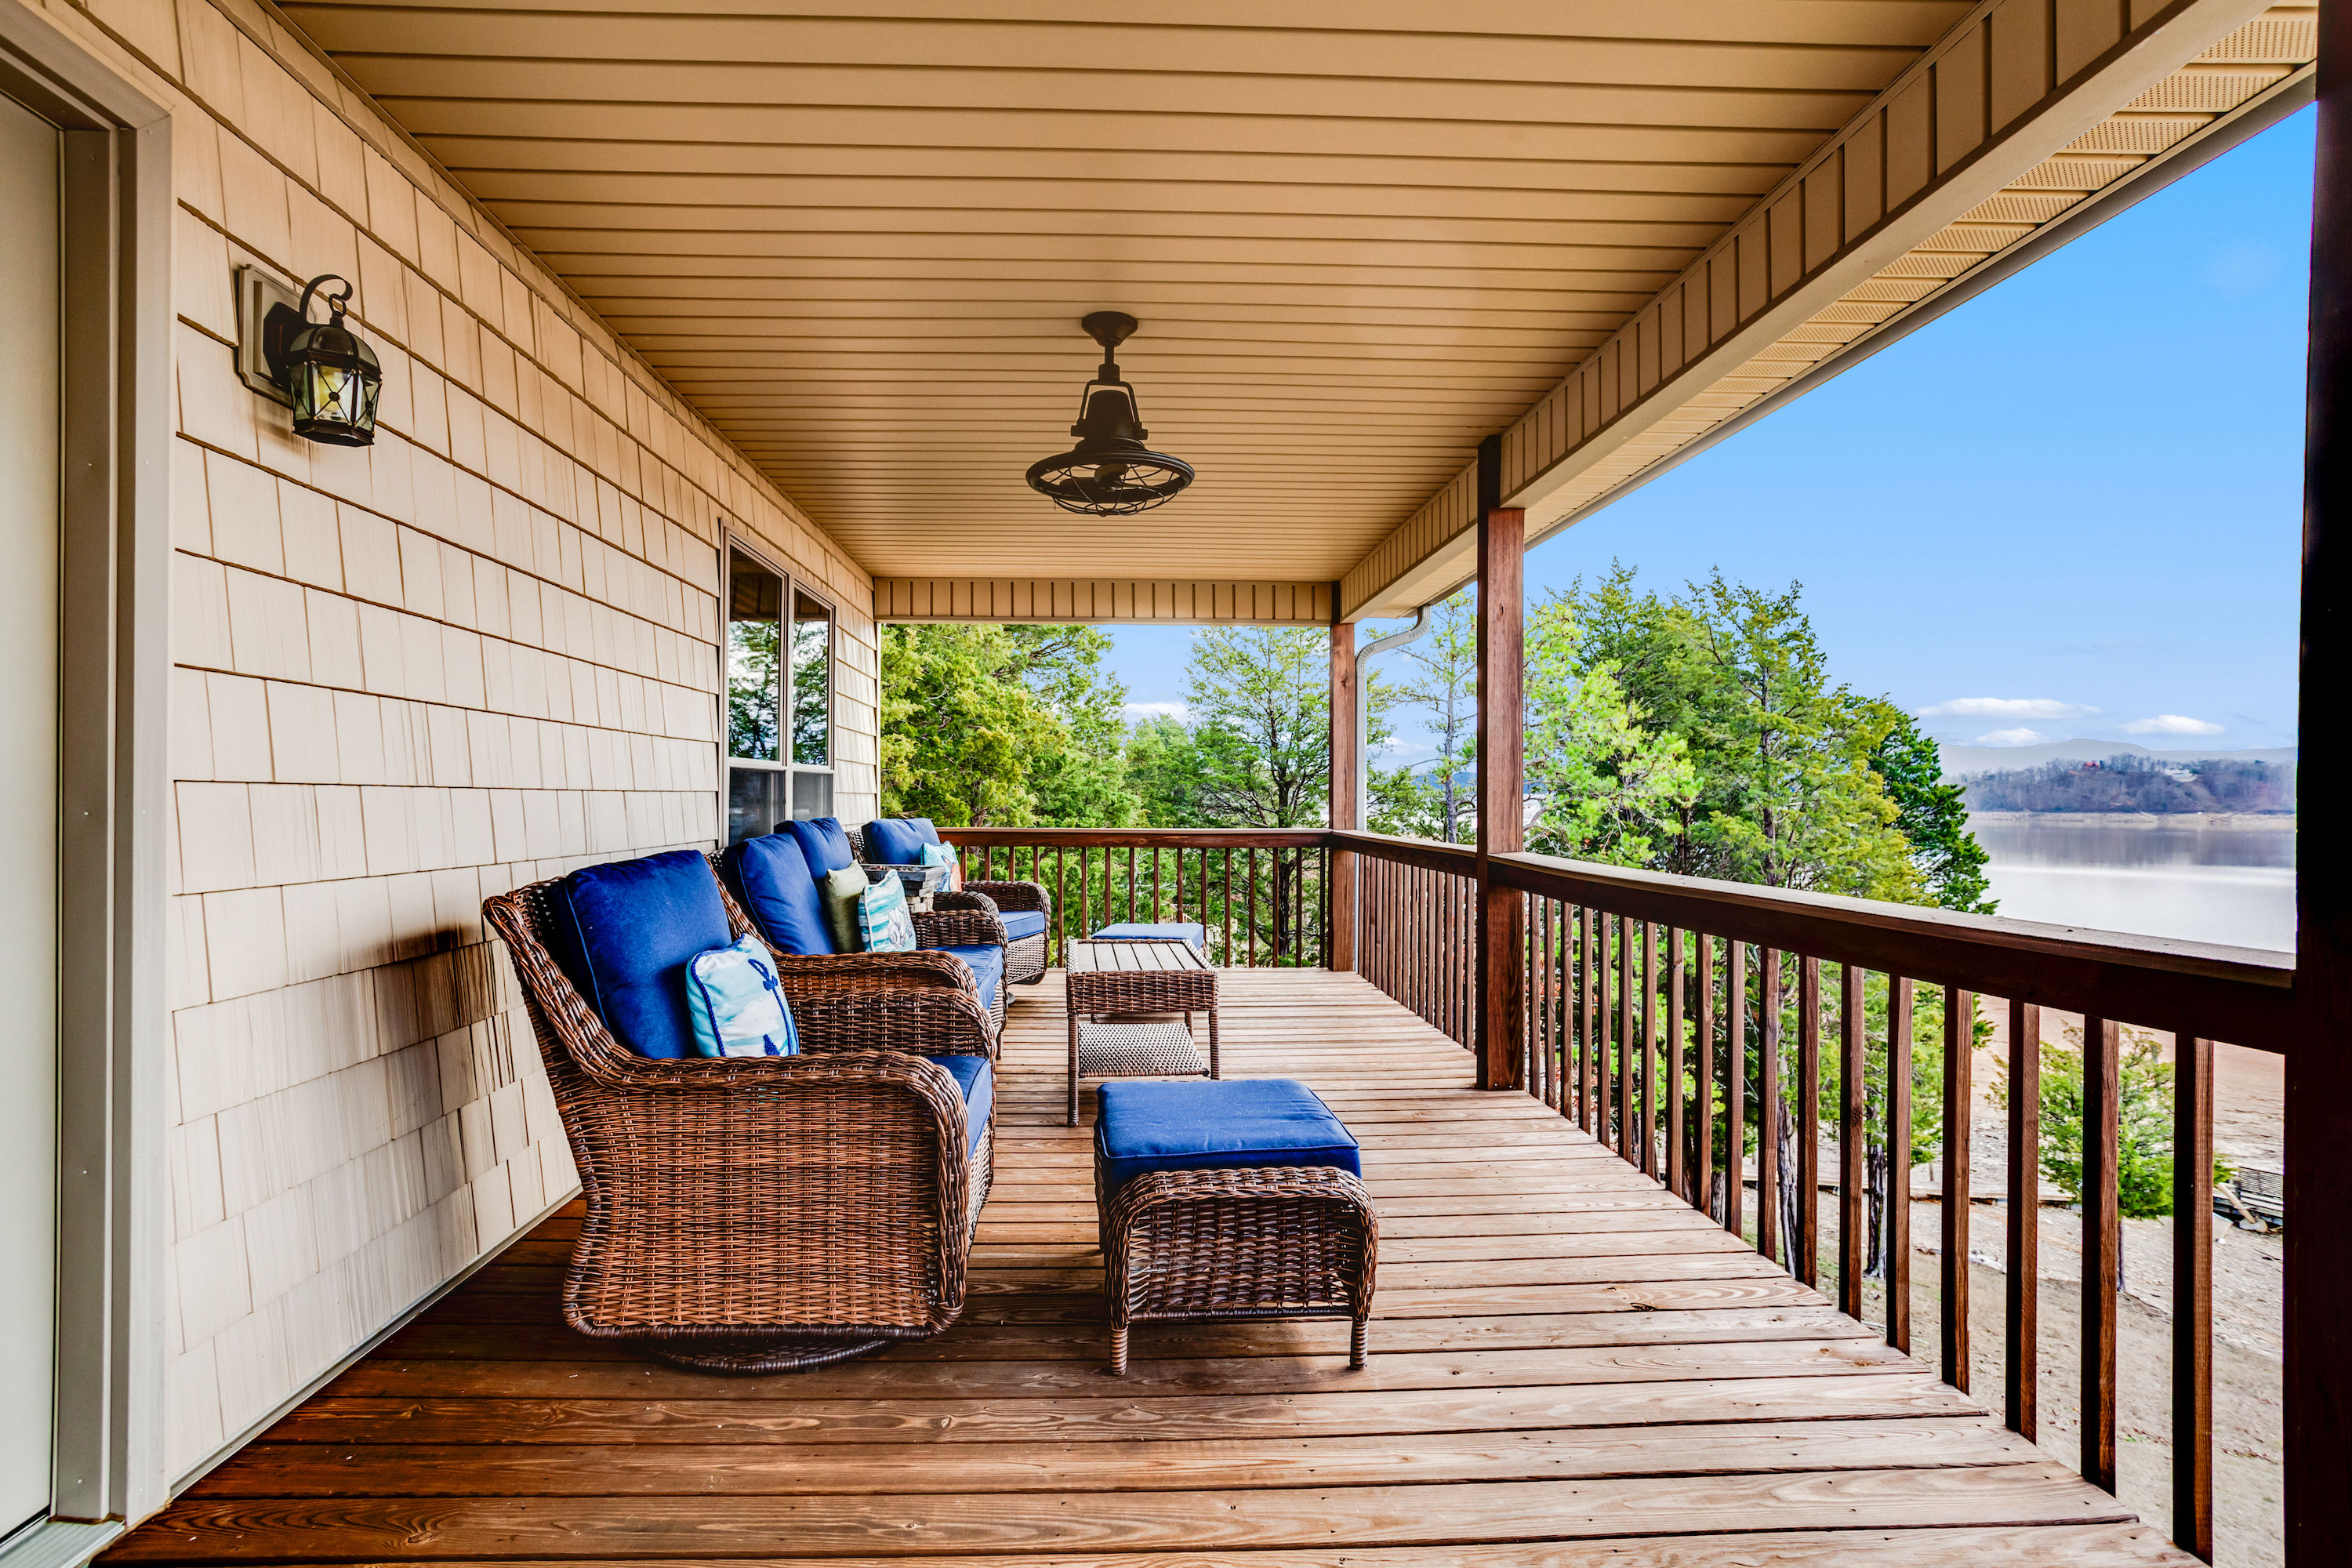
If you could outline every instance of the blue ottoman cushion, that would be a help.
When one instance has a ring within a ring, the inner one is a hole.
[[[1009,941],[1015,942],[1045,934],[1046,914],[1037,910],[999,910],[999,918]]]
[[[564,878],[559,887],[557,956],[573,983],[619,1042],[642,1058],[680,1058],[698,1055],[688,1006],[688,969],[694,957],[734,941],[717,880],[698,851],[677,850],[650,857],[584,868]]]
[[[1205,949],[1205,926],[1192,922],[1131,922],[1108,925],[1095,931],[1088,940],[1100,941],[1185,941],[1199,949]]]
[[[1361,1174],[1357,1141],[1335,1114],[1305,1085],[1287,1079],[1196,1081],[1111,1081],[1101,1085],[1095,1150],[1105,1192],[1115,1193],[1129,1181],[1151,1172],[1231,1168],[1329,1166]]]
[[[996,994],[1003,978],[1004,952],[999,944],[983,944],[943,947],[933,951],[947,952],[963,960],[972,972],[977,984],[982,1007],[992,1011]]]
[[[924,1059],[944,1068],[961,1089],[968,1112],[968,1154],[975,1151],[987,1128],[993,1093],[993,1074],[988,1059],[977,1055],[925,1056]]]

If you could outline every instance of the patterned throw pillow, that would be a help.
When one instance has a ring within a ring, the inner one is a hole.
[[[825,916],[836,952],[846,954],[862,951],[858,906],[869,882],[862,867],[854,864],[828,873],[823,879],[821,889]]]
[[[943,867],[947,868],[947,886],[951,891],[961,888],[960,859],[953,846],[941,842],[922,846],[922,864],[928,867]]]
[[[877,952],[915,952],[918,943],[901,883],[894,873],[866,888],[857,906],[864,951]]]
[[[769,1057],[798,1055],[797,1032],[777,979],[774,959],[757,935],[747,934],[730,946],[703,952],[689,960],[687,968],[688,1000],[697,1052],[704,1058]]]

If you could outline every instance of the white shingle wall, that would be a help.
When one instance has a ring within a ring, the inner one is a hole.
[[[730,524],[759,539],[840,607],[838,807],[853,821],[874,806],[876,667],[870,582],[346,86],[262,9],[240,0],[34,0],[58,26],[173,109],[177,424],[173,478],[171,1054],[168,1466],[183,1474],[576,1184],[509,967],[478,921],[483,898],[593,860],[711,842],[718,829],[719,542]],[[381,432],[373,449],[339,451],[292,439],[284,412],[235,378],[232,266],[253,258],[299,279],[331,270],[358,285],[355,318],[385,363]]]

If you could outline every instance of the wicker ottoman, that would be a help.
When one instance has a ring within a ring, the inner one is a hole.
[[[1112,1332],[1110,1372],[1126,1371],[1131,1323],[1150,1321],[1344,1317],[1352,1320],[1349,1368],[1364,1366],[1379,1230],[1352,1134],[1310,1089],[1289,1079],[1108,1083],[1101,1087],[1095,1151],[1096,1186]]]

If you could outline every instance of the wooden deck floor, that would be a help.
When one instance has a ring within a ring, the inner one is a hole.
[[[555,1320],[553,1287],[573,1220],[554,1219],[117,1548],[118,1563],[757,1560],[989,1564],[1538,1564],[1700,1565],[2189,1563],[2101,1494],[1523,1096],[1473,1091],[1466,1054],[1353,976],[1241,971],[1223,977],[1228,1075],[1298,1077],[1316,1086],[1360,1136],[1383,1229],[1371,1367],[1346,1372],[1344,1323],[1139,1327],[1131,1374],[1107,1378],[1087,1138],[1061,1125],[1059,975],[1016,994],[1002,1100],[998,1185],[983,1217],[964,1320],[939,1340],[801,1377],[726,1381],[659,1367],[577,1339]]]

